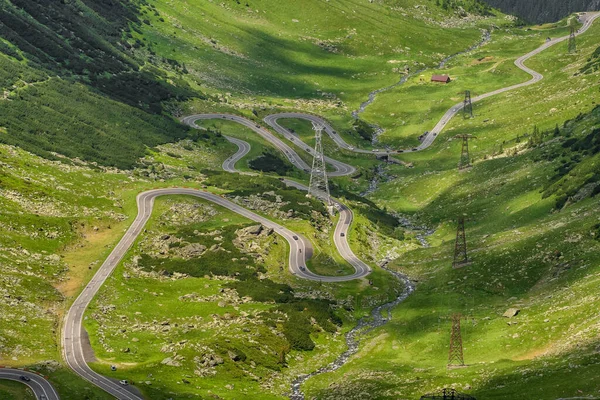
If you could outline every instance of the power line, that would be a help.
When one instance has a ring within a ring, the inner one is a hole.
[[[322,144],[322,132],[324,128],[321,124],[313,123],[313,128],[315,131],[315,144],[313,161],[310,179],[308,195],[323,200],[327,206],[332,206],[329,189],[327,173]]]

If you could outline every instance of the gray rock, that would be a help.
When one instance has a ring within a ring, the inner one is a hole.
[[[503,316],[507,318],[511,318],[514,317],[519,314],[520,310],[521,309],[515,308],[509,308],[508,311],[507,309],[503,315]]]
[[[231,360],[236,362],[241,360],[241,357],[239,355],[232,351],[228,351],[228,354]]]
[[[161,361],[161,364],[169,366],[177,367],[181,366],[181,363],[173,358],[169,357],[167,357]]]

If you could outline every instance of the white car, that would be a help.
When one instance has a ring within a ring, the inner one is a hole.
[[[124,386],[130,385],[129,384],[128,380],[120,380],[119,383]]]

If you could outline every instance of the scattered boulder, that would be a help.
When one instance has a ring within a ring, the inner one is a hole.
[[[178,255],[185,259],[195,258],[199,257],[206,251],[207,247],[201,244],[197,243],[192,243],[180,248],[178,252]]]
[[[510,308],[504,312],[503,317],[510,318],[517,316],[520,312],[520,309],[516,308]]]
[[[257,225],[252,226],[239,230],[238,232],[238,236],[257,235],[258,235],[263,231],[263,227],[261,223]]]
[[[181,362],[179,362],[183,360],[183,357],[178,355],[173,357],[168,357],[161,361],[161,364],[169,366],[178,367],[182,366],[181,365]]]
[[[229,352],[228,350],[228,354],[231,360],[237,362],[237,361],[241,361],[241,356],[234,352],[230,350]]]

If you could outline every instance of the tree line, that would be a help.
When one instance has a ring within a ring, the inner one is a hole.
[[[600,0],[529,0],[525,1],[521,0],[483,0],[488,4],[501,10],[506,13],[515,15],[530,23],[540,23],[557,21],[565,17],[574,12],[600,10]]]

